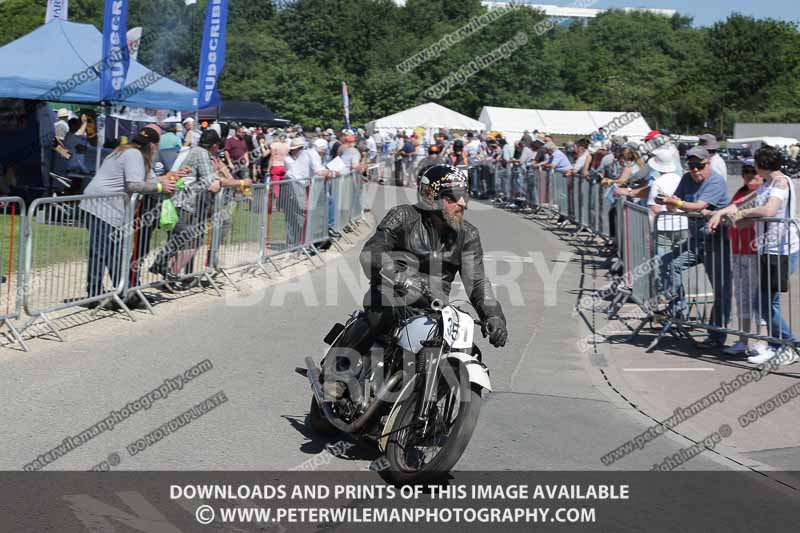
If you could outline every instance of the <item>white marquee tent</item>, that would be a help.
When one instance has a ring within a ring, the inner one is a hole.
[[[401,129],[412,129],[420,127],[430,130],[434,129],[447,128],[453,130],[482,131],[486,129],[484,124],[469,117],[435,103],[429,102],[373,121],[367,124],[367,130],[371,132]]]
[[[730,138],[726,140],[729,146],[733,144],[744,144],[751,145],[755,150],[763,145],[767,145],[777,147],[786,147],[798,143],[798,140],[794,138],[784,137],[751,137],[747,138]]]
[[[486,106],[482,109],[479,120],[485,124],[488,130],[502,132],[507,139],[515,141],[522,137],[524,130],[531,132],[535,130],[554,135],[590,135],[601,127],[614,130],[610,134],[628,137],[633,140],[641,140],[652,130],[641,114],[626,112],[592,111],[570,111],[506,108]],[[618,129],[614,126],[608,128],[618,118],[618,123],[627,122]]]

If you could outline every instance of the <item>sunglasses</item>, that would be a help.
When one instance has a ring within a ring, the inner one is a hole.
[[[442,198],[449,203],[458,203],[462,198],[466,204],[470,200],[466,192],[460,191],[449,191],[442,194]]]
[[[687,167],[691,170],[703,170],[707,165],[707,163],[699,162],[689,162]]]

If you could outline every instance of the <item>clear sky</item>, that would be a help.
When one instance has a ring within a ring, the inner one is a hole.
[[[772,18],[800,22],[800,6],[798,0],[762,0],[758,1],[750,0],[597,0],[596,4],[590,7],[599,8],[643,7],[674,9],[683,14],[694,17],[695,26],[706,26],[725,18],[733,12],[738,12],[758,18]],[[576,2],[572,0],[543,0],[539,3],[566,6],[587,3],[587,0],[580,0]]]

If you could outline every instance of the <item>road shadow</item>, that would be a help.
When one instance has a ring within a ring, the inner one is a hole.
[[[315,455],[327,451],[339,459],[354,461],[374,461],[381,456],[376,445],[356,439],[349,435],[342,433],[332,436],[321,436],[314,432],[309,421],[308,414],[304,416],[290,415],[281,415],[281,417],[288,421],[291,427],[307,439],[300,447],[300,451],[309,455]],[[343,441],[349,446],[342,446]]]

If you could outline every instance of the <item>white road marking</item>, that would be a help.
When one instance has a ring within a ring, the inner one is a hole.
[[[712,372],[716,369],[712,368],[701,367],[699,368],[626,368],[622,371],[629,372],[683,372],[706,371],[710,371]]]
[[[500,261],[514,263],[524,263],[533,264],[533,259],[528,256],[500,256],[484,255],[484,261]]]

